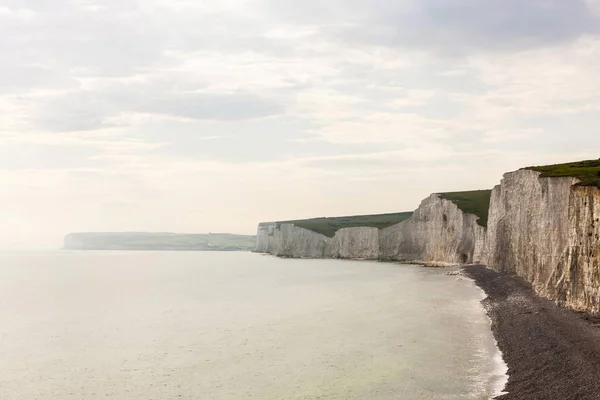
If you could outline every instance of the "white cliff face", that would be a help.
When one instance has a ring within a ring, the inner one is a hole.
[[[528,281],[542,294],[549,294],[552,290],[548,283],[567,246],[569,201],[571,187],[578,181],[573,178],[539,178],[540,173],[528,169],[505,174],[501,184],[494,188],[491,199],[487,241],[488,247],[486,264],[494,270],[516,274]]]
[[[266,253],[268,248],[270,237],[273,235],[276,224],[274,223],[261,223],[258,225],[257,232],[256,245],[254,251],[260,253]]]
[[[422,202],[411,218],[398,224],[382,230],[380,234],[380,258],[386,260],[400,260],[431,263],[440,263],[459,264],[479,262],[483,254],[485,239],[485,228],[478,225],[476,216],[471,214],[464,214],[453,202],[440,198],[438,194],[433,194]]]
[[[578,180],[570,177],[552,178],[540,178],[537,171],[522,170],[504,175],[501,185],[494,188],[491,200],[487,242],[487,266],[495,270],[515,274],[530,282],[538,293],[573,309],[591,312],[600,312],[600,236],[598,219],[600,219],[600,188],[573,186]]]
[[[259,227],[257,238],[256,252],[267,253],[283,257],[312,258],[323,258],[325,253],[325,247],[329,238],[325,236],[312,231],[289,224],[262,223]]]
[[[549,291],[558,302],[573,309],[595,313],[600,313],[600,189],[593,187],[573,187],[570,194],[569,203],[568,226],[568,240],[566,249],[557,268],[552,274],[549,284],[554,291]]]
[[[379,237],[380,229],[372,227],[356,227],[352,228],[346,228],[338,230],[333,238],[329,239],[326,248],[325,256],[333,258],[354,259],[362,259],[377,260],[379,257]]]
[[[347,228],[339,230],[333,238],[290,224],[262,223],[258,228],[255,252],[271,254],[282,257],[315,258],[369,259],[374,260],[378,258],[379,250],[379,229],[368,227]]]
[[[412,217],[404,222],[382,230],[372,227],[343,228],[332,238],[289,224],[283,224],[279,227],[275,224],[261,224],[258,231],[256,251],[269,253],[280,256],[318,258],[322,257],[351,259],[394,260],[441,264],[457,264],[478,262],[483,254],[485,238],[485,228],[478,225],[476,216],[463,213],[455,204],[436,195],[432,195],[424,201]]]

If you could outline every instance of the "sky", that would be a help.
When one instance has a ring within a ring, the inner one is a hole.
[[[259,221],[414,210],[429,193],[494,187],[506,172],[526,166],[600,158],[600,0],[302,0],[0,0],[0,167],[0,249],[60,248],[64,234],[76,231],[146,231],[254,233]]]

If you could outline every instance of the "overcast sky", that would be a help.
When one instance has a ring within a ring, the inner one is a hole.
[[[412,210],[431,192],[492,188],[504,173],[524,166],[600,157],[600,0],[73,0],[0,0],[0,248],[58,248],[65,233],[76,231],[149,231],[254,233],[257,221]]]

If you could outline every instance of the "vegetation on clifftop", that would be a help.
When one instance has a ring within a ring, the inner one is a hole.
[[[325,217],[301,220],[283,221],[276,222],[279,224],[290,223],[299,227],[319,233],[329,237],[333,237],[337,231],[344,228],[361,227],[373,227],[381,229],[397,224],[411,217],[413,212],[403,212],[401,213],[395,213],[371,215],[346,216],[342,217]]]
[[[580,180],[579,186],[596,186],[600,188],[600,159],[596,160],[589,160],[569,163],[541,166],[527,167],[526,169],[541,172],[541,177],[573,177]]]
[[[480,218],[477,221],[480,226],[487,227],[491,195],[491,190],[480,190],[476,191],[453,192],[445,193],[441,193],[439,194],[441,198],[452,202],[461,210],[465,213],[473,214]]]

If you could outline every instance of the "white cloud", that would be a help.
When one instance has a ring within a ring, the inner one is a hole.
[[[32,19],[35,14],[32,10],[24,8],[11,8],[4,6],[0,6],[0,18],[4,17],[13,18],[18,20],[22,20],[26,21]]]
[[[586,3],[590,9],[596,16],[600,17],[600,1],[598,0],[586,0]]]
[[[487,54],[471,57],[469,65],[477,72],[479,77],[488,88],[485,100],[518,108],[521,112],[528,113],[563,112],[573,112],[573,109],[579,107],[584,110],[600,106],[600,80],[595,67],[600,61],[600,38],[585,36],[570,44],[506,55],[502,54]]]
[[[319,129],[313,130],[311,134],[312,138],[335,143],[403,143],[408,145],[439,140],[451,136],[452,123],[448,121],[430,119],[414,114],[404,114],[399,113],[377,113],[367,114],[362,118],[346,121],[342,120],[334,121]]]
[[[491,144],[498,143],[518,143],[520,140],[527,139],[543,140],[543,131],[540,129],[501,129],[497,130],[486,131],[483,135],[482,142]]]

